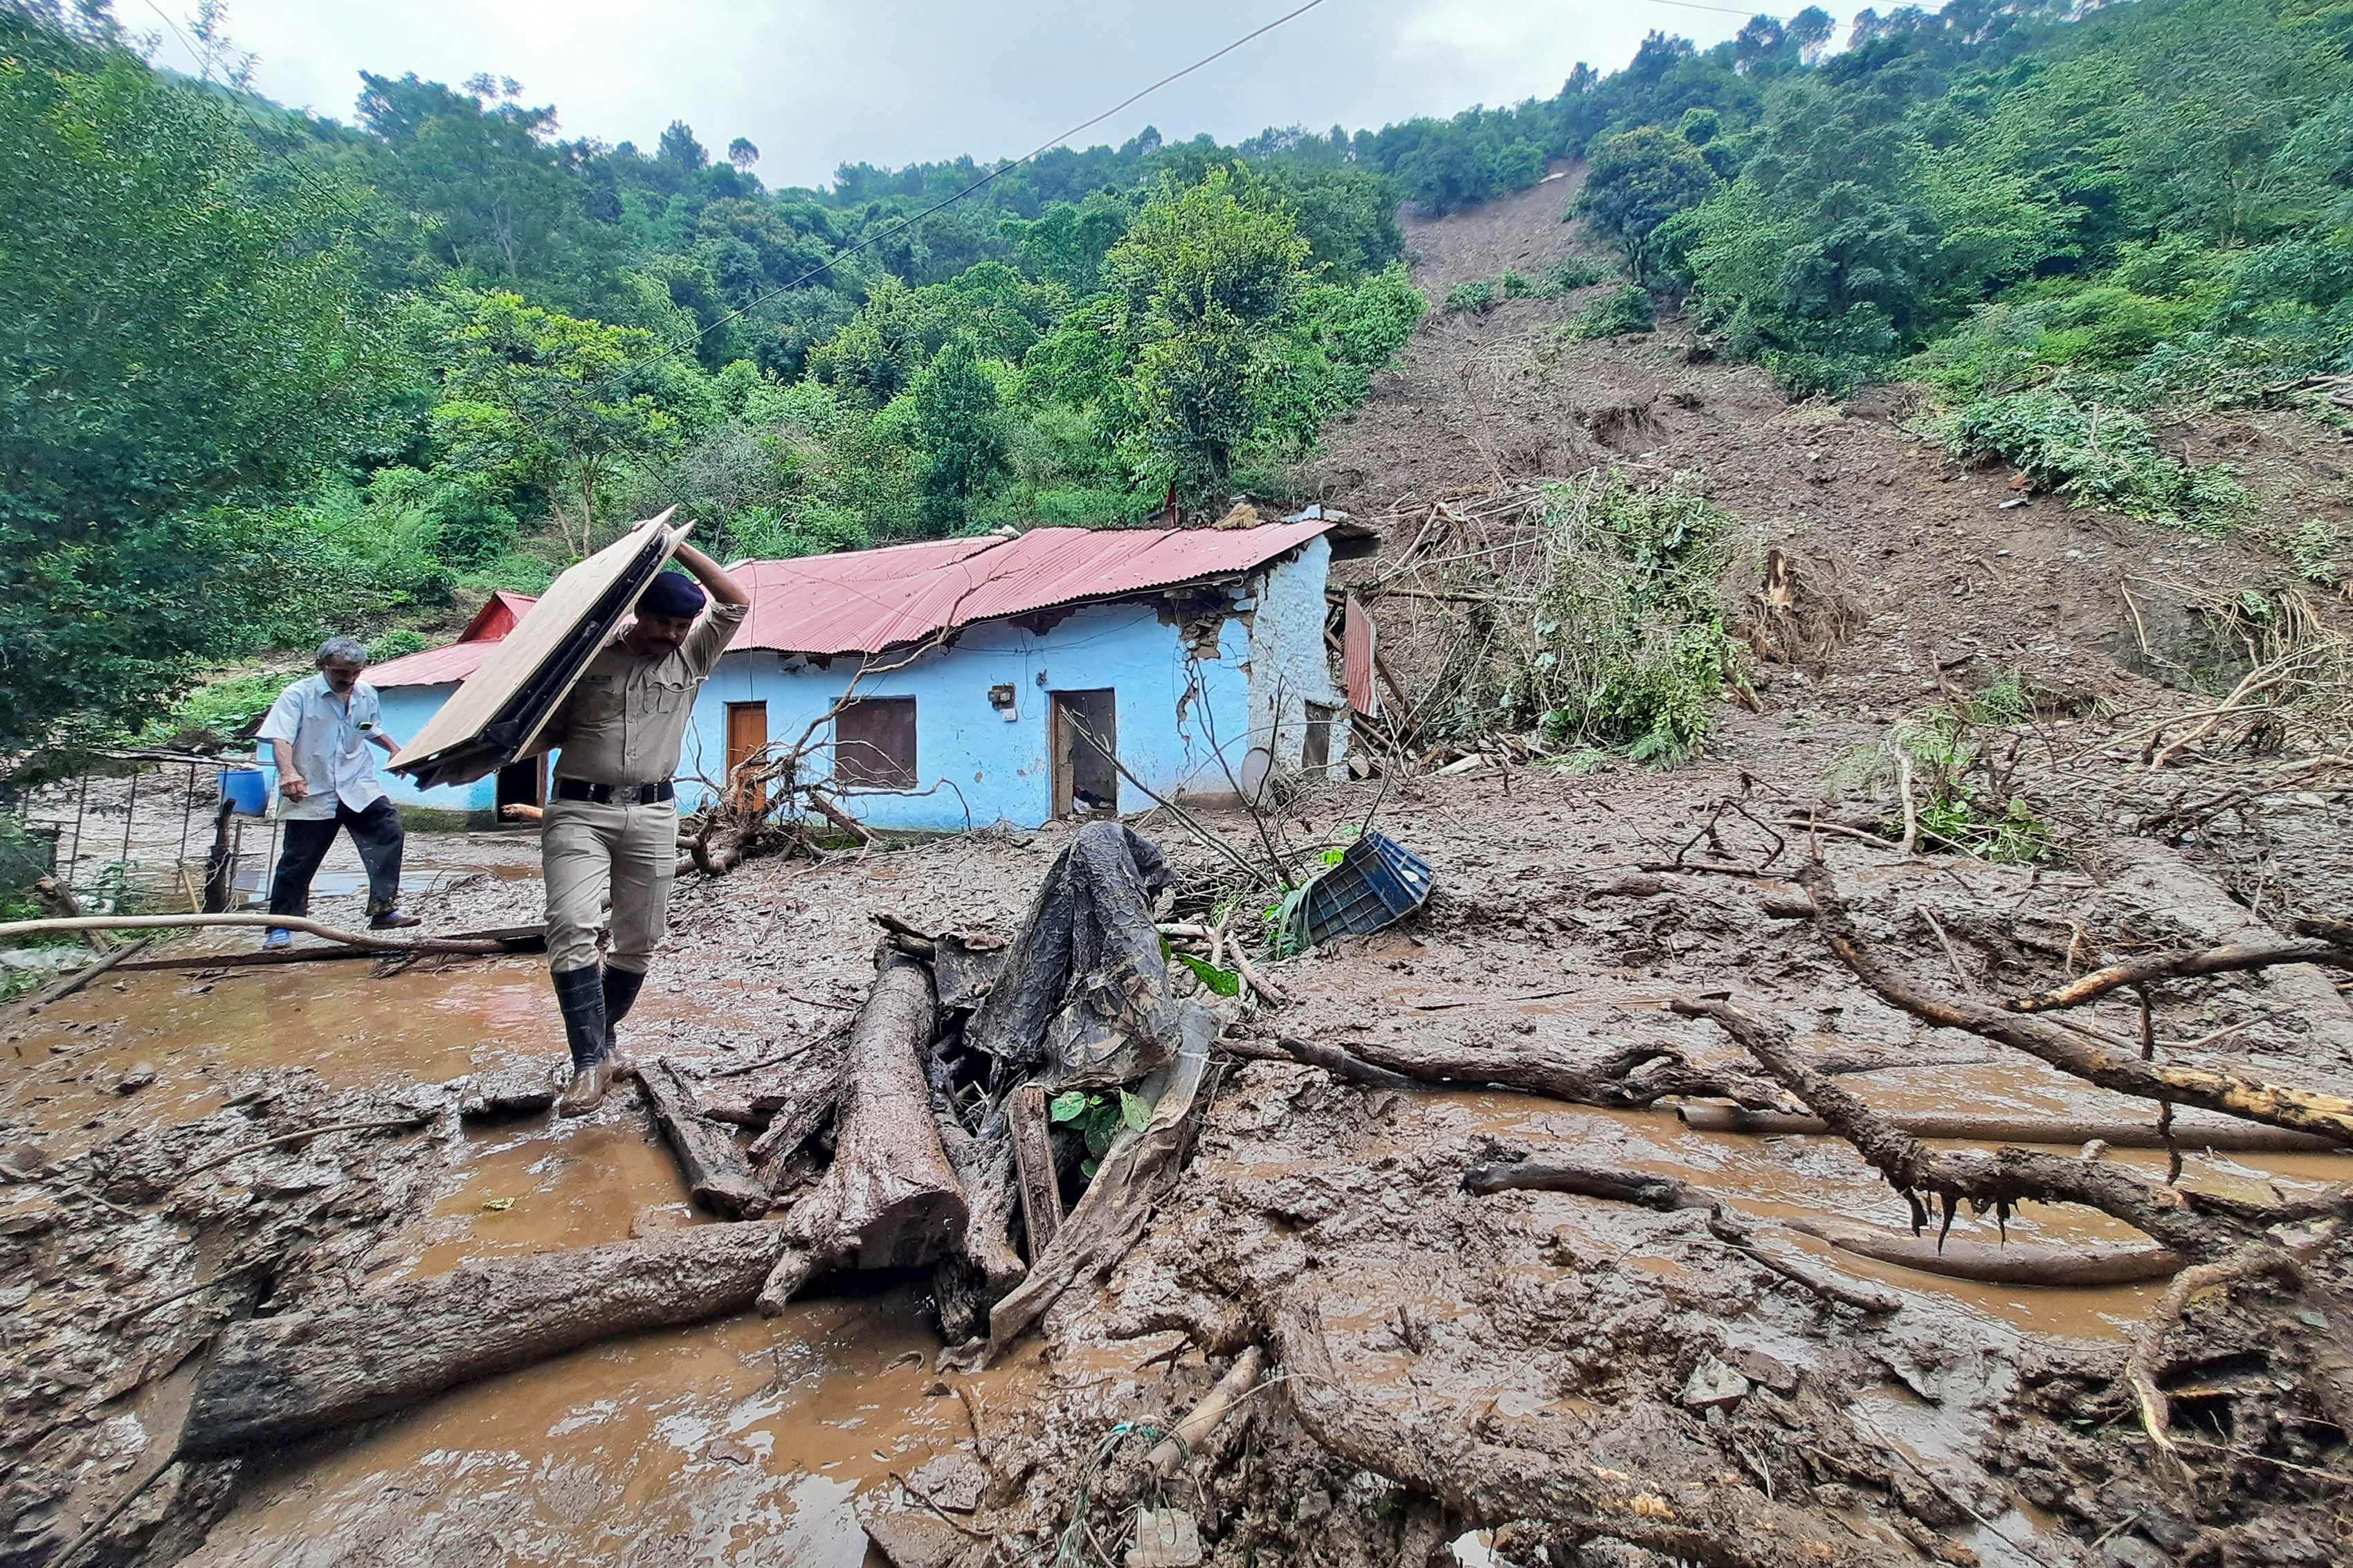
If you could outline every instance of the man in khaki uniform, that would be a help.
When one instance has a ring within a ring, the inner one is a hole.
[[[653,953],[663,938],[677,853],[678,820],[672,780],[697,692],[746,616],[749,601],[742,587],[712,558],[681,542],[675,557],[703,586],[675,572],[659,572],[637,601],[634,617],[592,658],[546,731],[543,744],[558,749],[552,797],[542,820],[549,963],[573,1059],[574,1076],[556,1109],[575,1116],[594,1108],[629,1065],[617,1050],[617,1029],[637,998]],[[597,928],[608,891],[610,941],[600,967]]]

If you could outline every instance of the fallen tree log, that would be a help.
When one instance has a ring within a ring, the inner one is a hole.
[[[1267,1358],[1263,1349],[1252,1344],[1240,1352],[1229,1370],[1213,1387],[1147,1455],[1147,1464],[1163,1481],[1172,1479],[1192,1452],[1211,1436],[1240,1400],[1257,1387],[1266,1369]]]
[[[386,1414],[448,1388],[619,1335],[700,1321],[749,1307],[786,1239],[781,1226],[758,1222],[695,1226],[641,1240],[537,1255],[467,1262],[451,1273],[366,1290],[332,1307],[237,1323],[227,1331],[199,1377],[180,1447],[184,1457],[197,1458],[269,1447],[339,1425]]]
[[[1883,1112],[1893,1125],[1916,1138],[2002,1143],[2077,1146],[2096,1140],[2116,1148],[2158,1149],[2178,1146],[2234,1152],[2353,1153],[2343,1145],[2317,1136],[2243,1122],[2174,1121],[2170,1139],[2155,1124],[2111,1120],[2066,1120],[1992,1113]],[[1695,1130],[1758,1135],[1823,1134],[1832,1130],[1820,1117],[1692,1102],[1676,1108],[1681,1120]]]
[[[1947,1237],[1936,1239],[1862,1226],[1834,1225],[1800,1217],[1783,1222],[1790,1228],[1824,1241],[1843,1251],[1944,1277],[1985,1283],[2055,1288],[2092,1288],[2137,1283],[2169,1278],[2187,1265],[2182,1256],[2164,1247],[2043,1246],[1988,1243]]]
[[[960,1239],[934,1270],[934,1289],[943,1335],[957,1344],[975,1337],[985,1323],[987,1310],[1022,1279],[1028,1268],[1010,1241],[1016,1202],[1013,1148],[1003,1137],[976,1136],[965,1129],[946,1095],[934,1090],[934,1110],[943,1145],[963,1189],[969,1215]]]
[[[755,1218],[768,1208],[768,1194],[754,1176],[751,1165],[731,1133],[699,1114],[691,1089],[670,1058],[657,1058],[641,1064],[637,1079],[651,1116],[671,1149],[694,1201],[726,1218]]]
[[[1020,1086],[1008,1096],[1003,1108],[1018,1184],[1018,1191],[1029,1254],[1032,1258],[1044,1256],[1066,1217],[1051,1144],[1048,1101],[1043,1086],[1032,1083]]]
[[[1659,1174],[1574,1164],[1508,1160],[1471,1167],[1461,1179],[1463,1190],[1483,1195],[1509,1190],[1553,1191],[1629,1203],[1662,1212],[1693,1209],[1706,1211],[1710,1235],[1728,1247],[1823,1299],[1873,1314],[1888,1314],[1901,1310],[1902,1299],[1885,1289],[1786,1256],[1757,1243],[1755,1222],[1717,1196],[1694,1189],[1680,1179]]]
[[[937,1016],[930,974],[921,964],[887,947],[881,955],[876,980],[852,1027],[845,1056],[834,1159],[815,1188],[797,1202],[782,1226],[785,1245],[758,1299],[762,1312],[775,1316],[816,1274],[832,1269],[918,1267],[934,1262],[960,1244],[969,1218],[966,1200],[941,1141],[921,1059],[931,1041]]]
[[[2178,1102],[2353,1144],[2353,1099],[2263,1081],[2238,1074],[2147,1061],[2105,1047],[2039,1018],[1961,998],[1936,994],[1907,981],[1864,943],[1827,867],[1819,861],[1803,866],[1795,877],[1815,903],[1814,925],[1831,950],[1871,990],[1894,1005],[1930,1024],[1962,1029],[2020,1049],[2055,1068],[2105,1089],[2143,1099]]]
[[[752,1107],[766,1110],[766,1127],[750,1144],[747,1154],[756,1166],[765,1169],[777,1164],[814,1139],[836,1115],[842,1089],[846,1036],[827,1035],[773,1068],[775,1076],[749,1098]]]
[[[1356,1040],[1345,1047],[1282,1035],[1270,1042],[1263,1037],[1227,1039],[1221,1046],[1231,1053],[1266,1059],[1287,1059],[1321,1067],[1354,1081],[1391,1088],[1437,1086],[1472,1089],[1500,1088],[1574,1103],[1614,1109],[1644,1109],[1670,1097],[1719,1098],[1762,1110],[1785,1108],[1788,1100],[1770,1085],[1732,1075],[1693,1068],[1672,1048],[1654,1045],[1633,1045],[1589,1068],[1574,1067],[1535,1043],[1487,1052],[1467,1052],[1425,1039]]]

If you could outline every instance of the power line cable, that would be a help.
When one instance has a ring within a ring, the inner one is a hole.
[[[845,249],[790,280],[756,295],[738,309],[716,320],[682,342],[672,343],[664,353],[696,345],[708,334],[746,315],[766,300],[791,290],[832,268],[837,263],[904,231],[961,201],[1018,167],[1035,161],[1047,152],[1109,119],[1153,93],[1198,70],[1324,4],[1325,0],[1305,0],[1305,3],[1143,89],[1103,111],[1056,135],[1022,156],[1005,163],[921,212]]]

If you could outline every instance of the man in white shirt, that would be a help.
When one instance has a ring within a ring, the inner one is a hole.
[[[377,692],[360,679],[366,652],[354,639],[338,637],[322,643],[317,653],[318,675],[296,682],[279,695],[258,733],[269,743],[278,775],[282,845],[269,907],[271,915],[306,916],[310,886],[339,828],[349,831],[368,874],[368,924],[375,929],[415,926],[419,919],[396,910],[405,833],[396,811],[377,779],[369,744],[395,754],[400,744],[383,731]],[[278,950],[290,944],[290,931],[272,927],[264,946]]]

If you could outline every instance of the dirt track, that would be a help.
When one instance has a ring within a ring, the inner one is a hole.
[[[935,1368],[913,1285],[574,1353],[293,1454],[176,1469],[124,1515],[118,1562],[196,1552],[206,1564],[565,1561],[859,1563],[867,1522],[904,1565],[1050,1563],[1084,1500],[1076,1562],[1119,1562],[1139,1503],[1194,1512],[1212,1564],[1655,1563],[1623,1544],[1548,1545],[1541,1520],[1474,1543],[1452,1491],[1498,1486],[1518,1467],[1636,1478],[1666,1517],[1769,1507],[1787,1536],[1725,1540],[1721,1560],[2023,1563],[2327,1563],[2345,1559],[2344,1434],[2263,1380],[2343,1326],[2284,1289],[2270,1321],[2210,1301],[2191,1429],[2260,1451],[2210,1462],[2186,1492],[2153,1464],[2118,1380],[2128,1336],[2162,1289],[1961,1286],[1777,1233],[1799,1257],[1903,1293],[1892,1318],[1834,1308],[1724,1247],[1694,1213],[1659,1214],[1555,1193],[1464,1194],[1461,1173],[1506,1148],[1686,1178],[1760,1220],[1818,1215],[1904,1231],[1906,1207],[1839,1138],[1695,1134],[1665,1108],[1607,1112],[1483,1089],[1365,1090],[1302,1066],[1249,1061],[1224,1075],[1186,1177],[1103,1289],[1068,1300],[1011,1364],[974,1376]],[[2120,664],[2134,637],[2116,589],[2126,573],[2219,581],[2273,569],[2259,551],[2014,497],[2001,475],[1958,473],[1904,429],[1889,400],[1787,406],[1757,372],[1693,362],[1682,331],[1537,354],[1576,300],[1511,300],[1479,321],[1434,319],[1310,476],[1353,512],[1410,518],[1415,499],[1621,461],[1692,475],[1764,540],[1804,554],[1861,614],[1825,664],[1759,670],[1760,712],[1731,709],[1704,759],[1677,772],[1506,770],[1309,791],[1280,826],[1297,852],[1367,817],[1435,866],[1440,892],[1416,922],[1278,966],[1291,1005],[1235,1029],[1594,1064],[1638,1043],[1718,1067],[1742,1058],[1710,1026],[1662,1014],[1668,996],[1721,991],[1788,1022],[1808,1051],[1940,1059],[1846,1079],[1879,1107],[2147,1119],[2151,1109],[1903,1015],[1863,991],[1805,922],[1770,917],[1771,879],[1649,869],[1693,855],[1787,874],[1813,846],[1786,821],[1818,806],[1868,822],[1868,804],[1831,800],[1830,763],[1937,692],[2015,668],[2074,707],[2048,724],[2073,738],[2114,704],[2177,700]],[[535,966],[521,961],[374,975],[368,963],[133,979],[54,1007],[19,1033],[0,1097],[0,1145],[37,1142],[52,1166],[142,1217],[18,1184],[0,1241],[16,1301],[0,1564],[40,1563],[156,1452],[178,1367],[212,1323],[482,1258],[694,1222],[633,1092],[581,1123],[336,1136],[174,1186],[174,1173],[279,1130],[448,1105],[459,1079],[559,1053]],[[2161,840],[2137,837],[2103,775],[2060,783],[2045,800],[2065,853],[2042,869],[1910,858],[1834,836],[1820,846],[1873,941],[1918,984],[1999,997],[2027,993],[2102,951],[2226,941],[2293,884],[2315,908],[2352,908],[2341,799]],[[672,945],[629,1028],[638,1050],[734,1064],[831,1027],[865,991],[878,910],[933,927],[1008,932],[1068,833],[1052,827],[681,882]],[[2156,1020],[2165,1059],[2242,1066],[2306,1087],[2353,1093],[2353,1015],[2318,974],[2166,986]],[[1174,1481],[1154,1479],[1118,1422],[1166,1425],[1209,1387],[1241,1338],[1301,1350],[1302,1323],[1320,1329],[1333,1368],[1292,1357]],[[1412,232],[1430,289],[1555,254],[1571,180]],[[2186,1187],[2260,1200],[2345,1179],[2340,1157],[2206,1154],[2190,1146]],[[535,919],[536,884],[486,876],[427,895],[436,927]],[[2033,1206],[2007,1223],[2017,1242],[2084,1247],[2133,1234],[2085,1210]],[[1157,812],[1135,820],[1186,875],[1180,903],[1223,895],[1221,862]],[[267,1268],[188,1303],[160,1299],[248,1260]],[[1401,609],[1383,622],[1411,683],[1418,623]],[[2128,1039],[2139,1016],[2122,994],[2084,1020]],[[2342,1300],[2341,1261],[2308,1278],[2309,1301]],[[2106,1151],[2102,1160],[2161,1177],[2163,1152]],[[128,1331],[98,1329],[122,1301],[160,1303]],[[2319,461],[2300,448],[2286,489],[2300,501]],[[1713,1365],[1738,1375],[1740,1394],[1706,1405]],[[1996,1239],[1992,1215],[1959,1219],[1957,1238]],[[1213,812],[1211,828],[1242,845],[1250,825]]]

